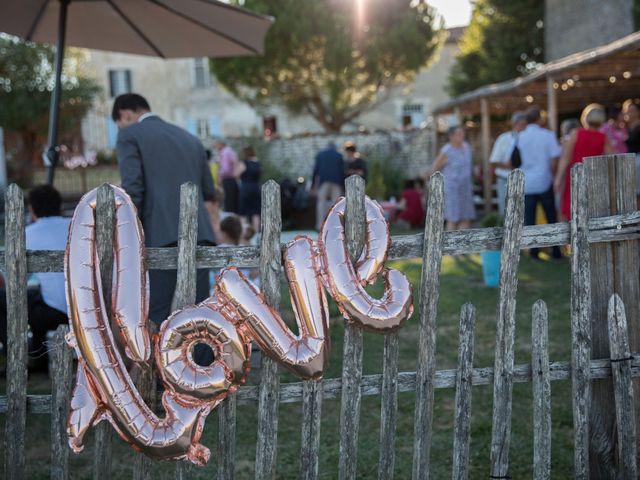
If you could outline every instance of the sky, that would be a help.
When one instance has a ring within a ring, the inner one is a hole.
[[[429,0],[428,3],[435,7],[444,18],[446,27],[466,25],[469,23],[471,15],[471,7],[470,0]]]

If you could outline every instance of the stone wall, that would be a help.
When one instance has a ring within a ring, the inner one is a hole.
[[[607,44],[634,31],[632,9],[634,0],[546,0],[544,25],[545,31],[545,61],[552,61],[574,53]]]
[[[406,178],[410,178],[424,171],[433,160],[432,143],[433,135],[431,129],[418,129],[409,131],[396,131],[352,134],[326,135],[322,134],[273,139],[267,142],[242,138],[230,138],[229,143],[239,154],[243,146],[248,143],[254,146],[264,162],[276,167],[282,175],[294,179],[301,176],[306,178],[312,173],[315,155],[327,146],[328,142],[333,140],[340,151],[346,141],[354,141],[362,155],[370,162],[380,161],[391,162],[396,169],[401,170],[405,173]]]

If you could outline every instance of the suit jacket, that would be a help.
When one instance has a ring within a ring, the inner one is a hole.
[[[203,147],[198,139],[184,130],[153,115],[142,120],[119,131],[116,148],[123,188],[131,197],[138,211],[145,233],[145,244],[149,247],[158,247],[176,244],[178,237],[180,186],[186,182],[192,182],[199,188],[198,241],[215,242],[213,231],[203,201],[215,200],[215,190]]]
[[[324,150],[323,150],[316,155],[314,169],[312,175],[312,181],[317,187],[326,182],[330,182],[342,186],[344,185],[344,161],[342,155],[334,148],[329,148]]]

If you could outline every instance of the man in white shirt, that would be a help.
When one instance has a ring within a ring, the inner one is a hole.
[[[45,343],[47,331],[56,329],[59,325],[68,323],[67,308],[65,290],[64,273],[41,273],[35,274],[39,283],[39,289],[28,291],[28,322],[33,336],[29,353],[34,365],[34,369],[47,369],[47,349]],[[59,192],[49,185],[43,185],[34,188],[28,195],[29,211],[33,222],[26,227],[26,249],[31,250],[64,250],[66,246],[70,219],[61,217],[61,209],[62,201]],[[0,294],[0,332],[2,344],[6,345],[7,323],[6,295]]]
[[[536,221],[536,209],[539,202],[542,206],[548,223],[555,223],[557,219],[555,200],[553,189],[553,177],[552,168],[554,163],[559,157],[561,153],[561,148],[554,133],[540,125],[541,121],[540,111],[536,106],[526,112],[527,127],[516,137],[522,163],[521,168],[524,174],[525,184],[525,198],[524,219],[525,225],[534,225]],[[558,259],[563,257],[559,247],[555,246],[552,251],[552,257]],[[538,259],[539,250],[532,248],[530,254],[532,258]],[[511,152],[516,144],[514,140]]]
[[[512,115],[511,122],[512,130],[502,133],[495,141],[490,157],[490,162],[495,165],[496,187],[498,199],[498,209],[501,216],[505,215],[506,188],[507,179],[512,167],[510,161],[514,140],[518,133],[524,130],[527,124],[525,112],[517,112]]]

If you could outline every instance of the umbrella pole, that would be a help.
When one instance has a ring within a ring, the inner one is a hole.
[[[60,7],[59,18],[57,45],[55,61],[55,78],[54,89],[51,97],[49,129],[48,134],[48,147],[45,155],[48,160],[48,184],[53,185],[55,169],[59,159],[58,133],[61,93],[62,88],[61,79],[64,55],[66,32],[67,11],[70,0],[59,0]]]

